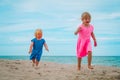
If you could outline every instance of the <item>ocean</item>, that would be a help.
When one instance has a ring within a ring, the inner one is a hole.
[[[120,56],[93,56],[92,63],[94,65],[98,65],[109,66],[120,67]],[[53,62],[65,64],[77,64],[77,58],[74,56],[42,56],[41,61],[44,62]],[[0,56],[0,59],[17,60],[29,60],[29,56]],[[87,57],[86,57],[82,59],[82,64],[87,64]]]

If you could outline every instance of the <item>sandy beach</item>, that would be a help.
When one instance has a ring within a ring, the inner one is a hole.
[[[37,69],[35,69],[32,65],[31,61],[17,60],[0,60],[0,80],[120,80],[120,68],[113,67],[101,66],[95,65],[94,69],[92,70],[87,69],[87,66],[86,65],[82,65],[82,67],[81,71],[77,71],[76,69],[76,65],[70,64],[62,64],[50,62],[40,62],[39,68]]]

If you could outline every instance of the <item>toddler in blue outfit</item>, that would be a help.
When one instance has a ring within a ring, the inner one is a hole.
[[[35,38],[31,40],[30,49],[29,48],[29,53],[31,53],[30,57],[30,61],[31,59],[33,63],[32,64],[34,67],[35,65],[37,69],[38,67],[38,65],[42,55],[43,44],[44,46],[47,51],[49,51],[48,47],[44,39],[42,39],[42,30],[40,29],[36,29],[35,34]]]

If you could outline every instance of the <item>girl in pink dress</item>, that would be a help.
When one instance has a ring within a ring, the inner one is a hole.
[[[84,12],[81,16],[82,24],[80,25],[79,26],[75,32],[74,34],[76,35],[79,34],[78,40],[77,43],[77,49],[76,49],[78,61],[78,70],[80,70],[81,66],[81,62],[82,58],[88,55],[88,67],[89,69],[93,69],[92,65],[91,67],[92,55],[92,47],[90,39],[91,36],[94,41],[94,46],[97,46],[97,44],[95,36],[93,32],[94,28],[93,27],[90,23],[91,19],[91,15],[87,12]]]

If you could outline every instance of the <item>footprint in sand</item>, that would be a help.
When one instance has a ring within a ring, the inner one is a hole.
[[[107,74],[106,73],[105,69],[103,72],[103,75]]]
[[[120,75],[119,75],[115,77],[116,79],[120,80]]]
[[[42,76],[42,74],[40,72],[36,74],[40,75],[38,76]]]

